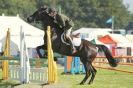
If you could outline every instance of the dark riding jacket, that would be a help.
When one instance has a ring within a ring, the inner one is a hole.
[[[58,24],[59,25],[61,29],[66,30],[67,30],[74,26],[74,24],[72,20],[68,17],[63,14],[58,14],[58,12],[55,16],[55,18],[54,22]]]

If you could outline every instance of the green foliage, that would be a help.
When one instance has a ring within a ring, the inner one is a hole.
[[[116,17],[115,18],[115,28],[125,28],[131,21],[131,15],[132,15],[123,4],[122,1],[123,0],[0,0],[0,14],[4,13],[6,15],[14,15],[19,14],[21,18],[25,19],[24,20],[30,15],[38,8],[45,5],[58,8],[61,7],[61,12],[65,14],[71,18],[74,21],[75,25],[75,29],[77,29],[83,27],[97,27],[104,28],[109,26],[106,23],[107,20],[112,16]]]
[[[0,3],[0,14],[4,13],[6,15],[13,15],[13,16],[17,14],[21,15],[19,16],[23,18],[24,18],[28,16],[33,13],[33,12],[36,8],[36,2],[33,0],[1,0]]]
[[[131,21],[129,21],[128,25],[124,28],[127,30],[133,30],[133,13],[131,16]]]
[[[77,28],[85,26],[83,27],[99,27],[104,28],[102,27],[107,27],[106,21],[112,16],[115,16],[115,27],[118,28],[122,28],[126,26],[127,25],[130,18],[130,16],[129,12],[128,12],[126,7],[122,4],[122,0],[72,0],[74,1],[70,0],[67,0],[65,3],[61,3],[64,1],[60,1],[59,4],[61,4],[62,8],[64,9],[64,13],[68,14],[71,18],[72,17],[75,22]]]

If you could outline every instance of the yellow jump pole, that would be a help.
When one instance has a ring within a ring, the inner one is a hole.
[[[54,62],[53,49],[52,51],[51,37],[50,26],[48,26],[47,29],[47,44],[48,58],[48,83],[55,83],[57,80],[57,66],[55,62]]]
[[[2,79],[4,80],[8,79],[9,75],[9,67],[8,60],[4,60],[3,62],[2,60],[2,69],[3,67],[2,72]],[[8,28],[5,44],[4,55],[5,56],[10,56],[10,32]]]

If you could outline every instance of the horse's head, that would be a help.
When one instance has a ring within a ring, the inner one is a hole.
[[[50,9],[42,7],[40,8],[36,11],[30,16],[27,18],[27,22],[31,23],[32,22],[37,22],[41,21],[43,25],[43,26],[48,27],[46,26],[51,26],[51,28],[57,29],[54,31],[60,34],[64,31],[59,29],[61,29],[59,25],[58,24],[54,22],[54,18],[48,15],[48,10]]]
[[[43,17],[47,18],[48,14],[47,13],[47,8],[46,7],[42,7],[40,8],[27,18],[27,22],[31,23],[32,22],[36,22],[41,21],[45,18]]]

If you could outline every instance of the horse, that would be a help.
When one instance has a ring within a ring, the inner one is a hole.
[[[118,63],[117,63],[116,59],[114,59],[111,53],[108,48],[104,45],[99,45],[91,43],[91,42],[84,39],[81,40],[81,43],[79,47],[78,48],[77,52],[73,54],[74,53],[70,52],[71,48],[70,45],[68,45],[62,42],[62,41],[61,37],[64,32],[65,31],[61,29],[57,23],[55,23],[53,18],[48,15],[46,9],[40,8],[27,18],[27,21],[30,22],[35,22],[33,21],[37,22],[39,21],[48,26],[52,26],[50,27],[54,28],[54,31],[51,32],[56,34],[57,35],[53,35],[51,36],[52,46],[53,51],[60,54],[68,56],[75,56],[80,57],[80,59],[84,66],[85,70],[85,76],[81,82],[80,81],[80,85],[82,85],[86,82],[89,77],[90,77],[90,79],[88,83],[88,84],[92,84],[94,80],[95,76],[97,72],[97,71],[92,64],[92,63],[96,57],[98,52],[98,49],[102,50],[104,53],[110,65],[110,66],[115,67],[116,67]],[[43,47],[42,47],[43,49],[45,48]]]

